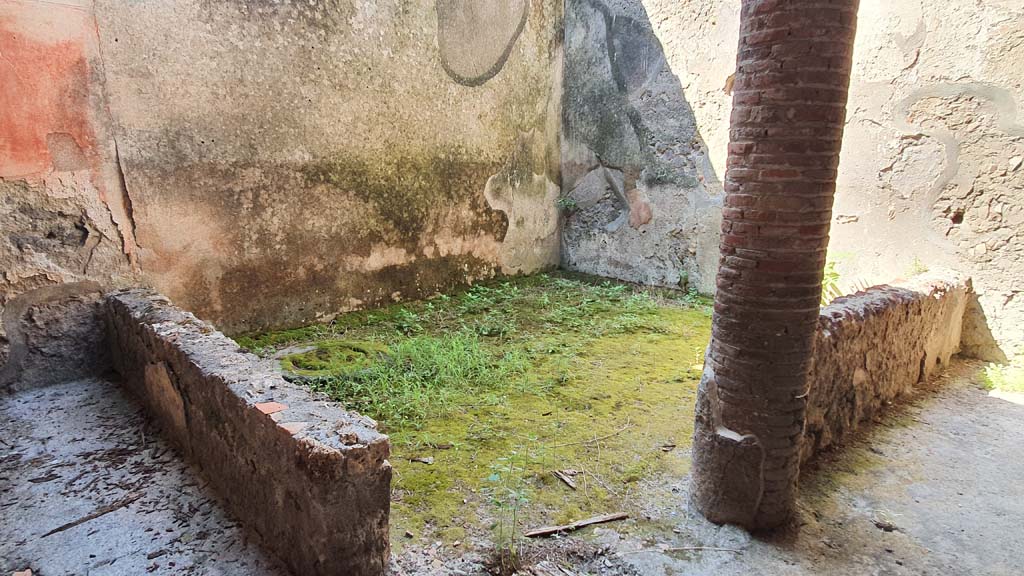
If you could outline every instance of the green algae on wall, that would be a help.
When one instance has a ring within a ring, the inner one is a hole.
[[[328,369],[336,359],[335,374],[306,380],[313,386],[379,420],[392,439],[394,467],[392,530],[394,544],[401,547],[406,531],[452,542],[489,533],[499,542],[529,526],[566,522],[624,508],[639,485],[653,478],[684,477],[688,471],[695,393],[711,325],[707,303],[695,298],[666,297],[624,285],[558,276],[541,275],[476,286],[461,294],[341,316],[331,324],[241,338],[239,343],[264,355],[289,346],[314,347],[283,358],[285,369],[298,362]],[[353,343],[374,343],[374,350],[390,349],[367,366],[358,358],[353,369],[349,350]],[[575,491],[551,474],[563,470],[576,485]],[[383,395],[367,388],[367,382],[388,389]]]
[[[489,177],[501,168],[501,162],[483,162],[472,158],[463,150],[453,148],[422,155],[392,155],[371,160],[349,157],[316,161],[302,166],[302,174],[309,186],[324,184],[346,192],[374,206],[381,220],[404,238],[413,240],[423,233],[432,213],[442,206],[476,198]],[[487,220],[489,211],[480,201],[480,218]],[[495,236],[501,238],[505,232],[495,229]]]

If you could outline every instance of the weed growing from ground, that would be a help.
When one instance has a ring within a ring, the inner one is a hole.
[[[521,537],[520,512],[529,502],[529,492],[522,476],[527,472],[527,467],[517,451],[512,451],[506,456],[498,458],[491,467],[492,473],[487,479],[487,486],[482,489],[483,494],[489,498],[491,503],[498,510],[498,518],[495,526],[497,559],[500,574],[514,574],[520,567],[520,551]]]
[[[1019,356],[1012,361],[1006,364],[991,363],[985,366],[983,380],[986,387],[991,390],[997,390],[1005,392],[1024,393],[1024,356]]]
[[[380,420],[390,426],[418,426],[427,418],[447,415],[452,407],[470,404],[492,404],[500,402],[505,390],[524,377],[529,364],[522,355],[514,351],[504,353],[485,349],[477,335],[467,332],[459,332],[451,335],[411,337],[393,344],[389,352],[370,365],[310,378],[307,383],[313,388],[344,402],[347,407]]]

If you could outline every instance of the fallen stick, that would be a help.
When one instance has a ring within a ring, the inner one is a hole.
[[[524,536],[528,538],[547,536],[565,532],[572,532],[587,526],[628,519],[628,513],[614,513],[574,522],[566,525],[540,528],[524,532]]]
[[[136,493],[110,504],[102,507],[87,515],[52,530],[41,536],[43,538],[64,531],[100,517],[120,509],[129,505],[141,498],[142,494]]]
[[[551,473],[568,486],[573,490],[577,490],[577,486],[575,482],[566,474],[559,470],[556,470]]]
[[[728,552],[742,554],[743,550],[727,548],[710,547],[702,546],[691,546],[689,547],[670,547],[648,548],[643,548],[635,550],[624,551],[620,554],[656,553],[680,552],[685,551],[715,551]]]
[[[693,546],[689,547],[670,547],[661,549],[662,552],[698,551],[716,551],[738,553],[738,554],[744,552],[738,549],[711,547],[699,546]]]

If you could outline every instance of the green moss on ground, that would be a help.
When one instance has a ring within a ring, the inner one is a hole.
[[[499,542],[526,527],[568,522],[596,514],[626,509],[640,482],[657,477],[683,477],[688,471],[695,395],[711,324],[708,302],[692,294],[658,293],[577,276],[541,275],[477,285],[460,294],[341,316],[331,324],[240,338],[240,344],[264,356],[294,345],[314,348],[284,357],[283,367],[305,377],[309,385],[380,421],[392,440],[394,470],[392,528],[394,545],[401,546],[406,531],[452,542],[490,530]],[[574,471],[575,491],[551,473],[555,470]],[[412,461],[432,458],[432,465]]]
[[[306,377],[331,377],[348,375],[357,370],[368,367],[374,363],[385,360],[389,355],[388,347],[378,342],[356,342],[344,340],[329,339],[316,342],[312,349],[286,356],[282,361],[282,368],[290,373]]]

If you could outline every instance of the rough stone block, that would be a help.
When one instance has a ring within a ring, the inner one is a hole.
[[[373,420],[343,410],[339,405],[314,397],[309,391],[286,382],[271,363],[241,351],[234,342],[194,316],[173,306],[167,299],[147,290],[124,290],[107,295],[107,321],[114,366],[126,385],[161,423],[166,434],[200,470],[226,502],[229,510],[295,573],[300,575],[365,576],[384,574],[389,558],[388,527],[391,473],[388,438],[377,431]]]
[[[948,365],[951,356],[959,351],[964,313],[972,294],[971,280],[949,271],[937,271],[912,278],[908,281],[875,287],[861,293],[839,298],[821,311],[809,387],[807,418],[801,455],[804,461],[856,430],[861,423],[872,418],[894,399],[911,391],[917,383],[926,380]]]
[[[27,291],[4,303],[0,296],[0,321],[9,350],[0,360],[0,391],[24,390],[102,374],[109,369],[109,360],[103,334],[103,319],[102,290],[96,282],[84,281],[50,285]]]

